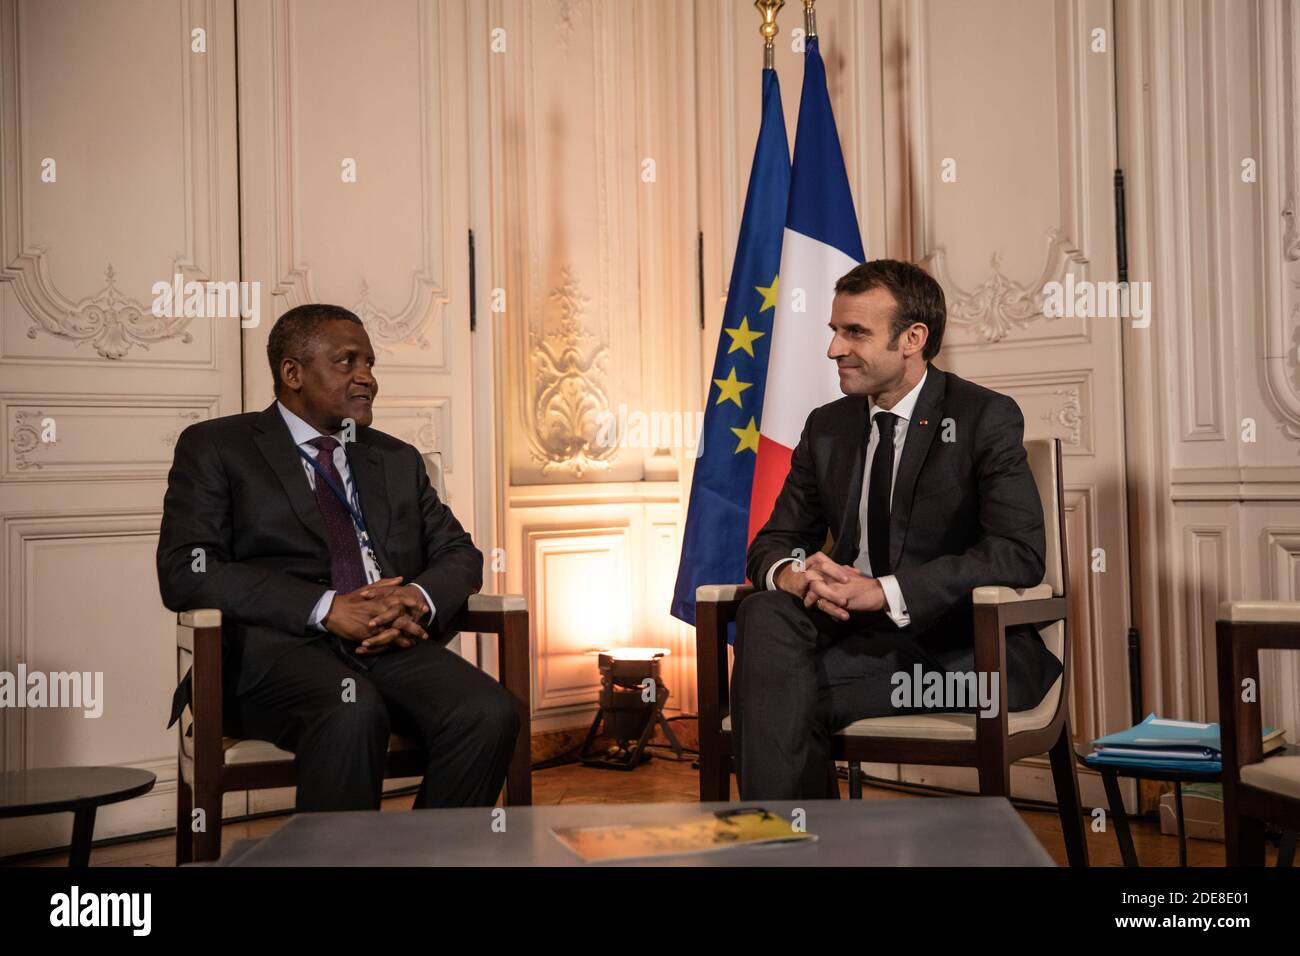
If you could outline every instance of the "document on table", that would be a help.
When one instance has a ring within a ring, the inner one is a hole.
[[[652,858],[664,856],[704,853],[741,845],[754,846],[817,840],[816,835],[797,830],[791,821],[760,808],[743,808],[704,814],[671,824],[626,825],[552,828],[551,833],[566,847],[587,862],[598,862]]]

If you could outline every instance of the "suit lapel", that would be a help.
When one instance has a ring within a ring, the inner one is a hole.
[[[392,571],[392,566],[383,544],[387,539],[390,519],[385,472],[382,456],[359,435],[357,440],[346,443],[345,449],[349,466],[357,492],[370,541],[381,566],[381,574],[387,574]]]
[[[900,561],[910,520],[911,506],[918,476],[940,425],[942,404],[946,391],[946,373],[932,365],[908,424],[897,473],[894,482],[890,512],[890,567],[897,568]]]
[[[294,511],[305,526],[328,546],[328,538],[316,500],[304,473],[302,461],[287,425],[273,402],[255,421],[254,426],[257,432],[255,443],[279,479]]]

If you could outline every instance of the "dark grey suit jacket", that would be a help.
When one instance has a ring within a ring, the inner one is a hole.
[[[1023,416],[1013,399],[931,366],[908,426],[893,490],[890,518],[891,565],[910,617],[908,630],[940,654],[973,646],[971,591],[978,586],[1030,587],[1043,582],[1045,535],[1041,504],[1023,446]],[[806,556],[822,549],[829,533],[834,541],[828,555],[839,564],[852,565],[860,546],[859,511],[870,423],[868,401],[860,397],[847,397],[812,410],[792,458],[790,469],[771,516],[748,547],[747,576],[761,589],[771,566],[800,548]],[[1021,625],[1008,641],[1008,708],[1025,710],[1039,701],[1061,672],[1060,662],[1045,648],[1032,625]],[[899,630],[884,613],[863,616],[865,629]],[[951,419],[952,441],[943,440],[946,419]]]
[[[307,630],[312,609],[330,586],[331,565],[327,532],[290,432],[274,402],[262,412],[228,416],[190,426],[179,437],[165,495],[156,568],[163,602],[172,611],[212,607],[223,612],[223,671],[236,681],[235,694],[254,688],[279,656],[320,632]],[[424,587],[437,613],[429,634],[450,640],[450,621],[482,585],[483,556],[431,485],[421,454],[411,445],[371,428],[361,428],[344,449],[382,574]],[[194,549],[203,549],[204,570],[195,571]]]

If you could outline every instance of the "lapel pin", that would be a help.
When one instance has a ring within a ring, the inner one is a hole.
[[[928,424],[928,419],[920,419],[918,422],[919,425],[923,426]]]

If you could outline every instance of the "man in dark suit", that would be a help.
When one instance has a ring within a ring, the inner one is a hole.
[[[482,554],[432,487],[417,449],[370,427],[377,387],[372,346],[358,316],[335,305],[304,305],[284,313],[270,333],[268,351],[277,400],[264,410],[195,424],[180,434],[170,475],[156,559],[163,604],[173,611],[210,607],[222,610],[227,732],[269,741],[296,754],[298,810],[378,809],[390,731],[415,739],[429,758],[415,807],[491,806],[502,786],[519,727],[513,699],[497,682],[446,648],[450,621],[482,585]],[[188,674],[173,702],[173,723],[190,697]]]
[[[844,398],[813,410],[807,421],[771,517],[756,535],[747,554],[747,576],[761,590],[743,601],[738,611],[732,698],[733,732],[742,800],[828,797],[829,735],[858,719],[955,707],[916,706],[909,696],[897,707],[898,675],[974,673],[971,589],[982,585],[1035,586],[1044,578],[1045,533],[1041,505],[1023,447],[1023,417],[1014,400],[930,365],[941,344],[947,308],[936,280],[915,265],[881,259],[857,266],[837,282],[830,324],[833,334],[827,356],[837,363]],[[1062,669],[1031,625],[1010,629],[1007,636],[1008,706],[1013,712],[1040,702]]]

